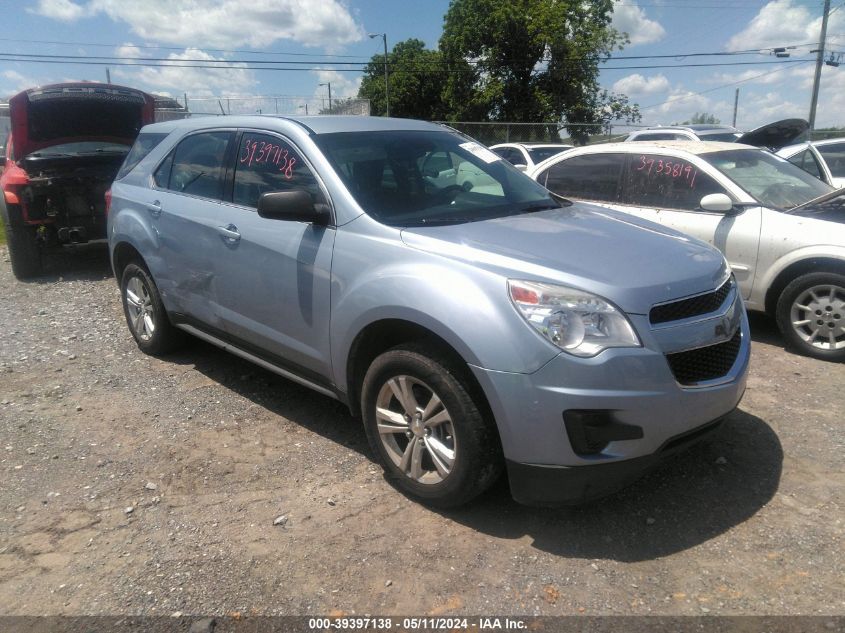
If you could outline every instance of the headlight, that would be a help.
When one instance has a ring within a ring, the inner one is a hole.
[[[608,301],[598,296],[568,287],[543,283],[508,280],[510,298],[521,314],[538,332],[552,343],[568,353],[581,357],[591,357],[606,349],[616,347],[639,347],[641,343],[625,315]]]

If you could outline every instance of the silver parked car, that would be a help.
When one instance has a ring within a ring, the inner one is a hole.
[[[589,201],[676,229],[717,246],[726,256],[739,283],[747,308],[774,314],[786,341],[798,351],[826,360],[845,360],[845,199],[829,186],[769,151],[733,143],[668,141],[660,143],[618,143],[580,148],[540,164],[531,175],[555,193],[579,200]]]
[[[463,503],[488,488],[506,465],[513,496],[520,502],[546,504],[578,502],[612,492],[656,462],[706,434],[741,400],[749,358],[748,322],[726,260],[715,248],[657,225],[594,207],[562,201],[478,143],[436,125],[409,120],[331,116],[294,119],[252,116],[193,119],[155,124],[143,129],[132,161],[111,188],[108,230],[111,256],[129,329],[143,352],[160,355],[177,347],[186,332],[344,403],[362,419],[371,445],[387,474],[407,495],[441,507]]]
[[[845,138],[839,138],[787,146],[776,153],[811,174],[836,188],[845,188]]]

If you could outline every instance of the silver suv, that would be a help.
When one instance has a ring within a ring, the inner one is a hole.
[[[129,329],[143,352],[158,355],[176,348],[187,332],[343,403],[362,418],[370,444],[389,477],[412,498],[443,507],[462,504],[488,488],[506,466],[513,497],[534,504],[576,503],[615,491],[658,461],[706,434],[738,404],[744,390],[749,356],[748,324],[736,286],[722,254],[704,243],[632,216],[559,199],[483,146],[440,126],[410,120],[330,116],[293,119],[255,116],[194,119],[156,124],[143,129],[131,165],[111,188],[108,224],[110,251]]]

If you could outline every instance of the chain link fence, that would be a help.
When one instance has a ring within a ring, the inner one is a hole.
[[[195,116],[209,116],[259,114],[296,115],[322,115],[326,114],[368,116],[370,112],[370,103],[369,99],[343,98],[329,99],[327,97],[284,96],[264,95],[207,97],[194,97],[184,94],[181,102],[168,97],[156,97],[156,122]]]
[[[547,143],[582,144],[585,135],[587,144],[617,141],[623,140],[631,130],[644,126],[633,125],[617,126],[609,125],[604,127],[601,133],[589,133],[598,127],[593,124],[565,124],[558,122],[532,123],[506,122],[455,122],[437,121],[488,145],[503,143]],[[588,133],[576,140],[570,137],[570,128],[585,129]]]

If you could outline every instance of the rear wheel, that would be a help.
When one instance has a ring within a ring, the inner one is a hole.
[[[36,227],[23,224],[20,209],[17,205],[8,206],[4,201],[0,201],[0,216],[2,216],[13,274],[20,280],[26,280],[40,275],[42,271],[41,248],[37,240]]]
[[[369,442],[392,480],[407,494],[432,506],[451,507],[463,504],[483,492],[496,480],[502,469],[501,451],[495,426],[485,415],[472,386],[452,359],[420,344],[396,347],[377,357],[366,373],[362,391],[362,413]]]
[[[783,290],[777,303],[776,314],[778,325],[789,346],[806,355],[823,360],[838,361],[845,360],[845,275],[821,272],[802,275],[794,280]]]
[[[183,343],[184,335],[170,323],[157,288],[148,271],[140,262],[131,262],[123,271],[120,284],[122,301],[127,324],[140,349],[149,355],[161,355],[175,350]]]

